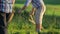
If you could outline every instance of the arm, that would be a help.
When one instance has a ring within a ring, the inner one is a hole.
[[[23,10],[27,8],[25,7],[29,7],[28,6],[31,2],[31,0],[26,0],[26,2],[24,6],[22,7],[18,13],[19,13]]]

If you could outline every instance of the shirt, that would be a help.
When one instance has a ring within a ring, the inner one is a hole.
[[[13,5],[12,0],[0,0],[0,11],[7,13],[11,13],[12,11],[12,3]]]
[[[43,1],[41,0],[26,0],[25,6],[28,6],[31,2],[33,6],[33,7],[37,8],[41,8],[40,7]]]

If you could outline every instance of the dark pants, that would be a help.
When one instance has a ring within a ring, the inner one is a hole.
[[[5,26],[4,19],[5,18],[1,15],[1,11],[0,13],[0,34],[4,34],[7,33],[7,26]],[[6,14],[6,23],[8,26],[7,21],[9,19],[7,19],[9,15],[10,14]]]

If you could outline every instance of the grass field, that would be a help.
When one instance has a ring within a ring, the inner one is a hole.
[[[29,12],[30,12],[32,7],[31,6],[30,4],[29,7],[26,7],[28,8],[23,11],[21,12],[23,13],[19,14],[17,12],[21,7],[23,7],[25,0],[16,0],[15,7],[14,8],[16,13],[15,14],[14,18],[13,19],[10,24],[9,23],[8,30],[9,32],[7,33],[12,34],[36,34],[35,29],[35,25],[31,23],[28,19],[29,19]],[[60,34],[60,0],[44,0],[45,3],[47,8],[45,14],[44,13],[43,24],[44,30],[40,33],[43,34]]]

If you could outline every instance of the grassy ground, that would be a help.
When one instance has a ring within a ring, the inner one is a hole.
[[[31,8],[31,4],[28,8],[27,6],[27,10],[26,8],[21,14],[17,14],[17,11],[22,7],[23,7],[25,0],[16,0],[15,7],[14,8],[16,12],[16,13],[12,21],[9,25],[8,28],[9,34],[36,34],[35,29],[35,25],[31,23],[28,19],[29,19],[29,11],[30,13],[32,6]],[[43,34],[60,34],[60,0],[44,0],[44,1],[46,5],[47,9],[44,16],[43,20],[43,24],[44,30],[40,33]]]

